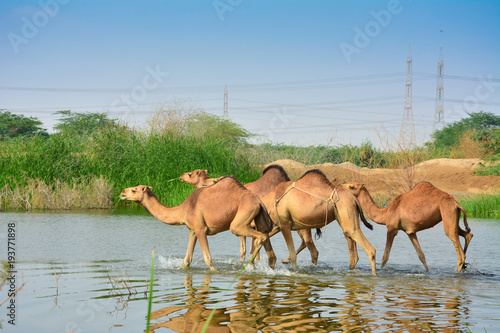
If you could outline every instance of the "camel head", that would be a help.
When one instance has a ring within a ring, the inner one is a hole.
[[[362,184],[358,182],[350,184],[344,184],[341,186],[347,189],[356,197],[360,194],[361,189],[364,188],[364,184]]]
[[[145,194],[152,191],[152,187],[143,185],[137,185],[139,186],[127,188],[122,191],[120,197],[121,200],[126,200],[138,202],[142,202],[144,198]]]
[[[206,170],[198,169],[191,172],[187,172],[183,174],[179,177],[180,181],[196,186],[196,183],[197,185],[199,181],[202,181],[208,178],[208,171]]]

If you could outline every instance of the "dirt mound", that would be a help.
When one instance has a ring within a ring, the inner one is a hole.
[[[349,162],[338,164],[328,163],[308,166],[292,160],[278,160],[270,164],[282,165],[292,179],[298,179],[305,171],[316,168],[322,171],[336,185],[355,182],[362,182],[372,193],[387,197],[393,197],[401,193],[408,191],[411,186],[421,181],[427,181],[446,192],[457,196],[469,194],[488,193],[500,191],[500,176],[479,176],[474,174],[474,169],[486,163],[479,159],[436,159],[423,162],[409,168],[393,169],[375,169],[361,168]]]

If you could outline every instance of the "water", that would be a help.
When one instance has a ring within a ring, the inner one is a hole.
[[[355,270],[349,271],[347,244],[336,221],[327,227],[322,238],[316,242],[319,252],[319,265],[312,265],[307,249],[298,256],[298,269],[293,271],[289,266],[279,263],[275,270],[268,269],[263,259],[253,269],[247,268],[238,276],[243,266],[239,261],[239,239],[229,232],[209,237],[210,250],[218,271],[212,273],[204,263],[200,249],[196,247],[192,267],[184,271],[181,266],[187,246],[188,232],[184,226],[168,226],[146,214],[89,211],[85,212],[0,213],[0,259],[7,258],[7,239],[8,223],[15,223],[16,285],[26,282],[15,303],[15,326],[9,324],[7,303],[0,307],[0,316],[4,332],[140,332],[146,329],[147,300],[146,295],[150,269],[151,251],[155,250],[155,275],[151,327],[154,332],[200,332],[213,309],[217,309],[206,332],[425,332],[500,331],[500,221],[468,219],[474,235],[467,254],[468,267],[464,273],[456,274],[456,252],[440,225],[418,234],[430,271],[426,272],[407,236],[400,232],[395,239],[388,265],[383,269],[379,267],[385,244],[386,227],[378,225],[371,231],[362,226],[363,233],[377,250],[377,276],[373,278],[366,254],[358,248],[360,260]],[[283,238],[279,233],[271,240],[279,261],[288,255]],[[0,301],[4,299],[10,287],[6,284],[0,294]],[[300,242],[295,234],[296,248]]]

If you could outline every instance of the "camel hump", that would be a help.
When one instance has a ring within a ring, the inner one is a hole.
[[[269,171],[277,171],[279,174],[284,180],[285,181],[290,181],[290,179],[288,175],[282,166],[276,164],[272,164],[268,166],[263,170],[262,175],[264,175]]]
[[[333,186],[326,176],[321,170],[317,169],[311,169],[306,172],[299,178],[298,182],[301,181],[308,181],[306,182],[317,181],[327,184],[329,186]]]

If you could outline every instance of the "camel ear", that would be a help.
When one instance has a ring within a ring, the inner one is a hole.
[[[148,186],[144,186],[143,191],[143,192],[147,192],[145,191],[150,190],[151,192],[152,188],[153,187]]]

